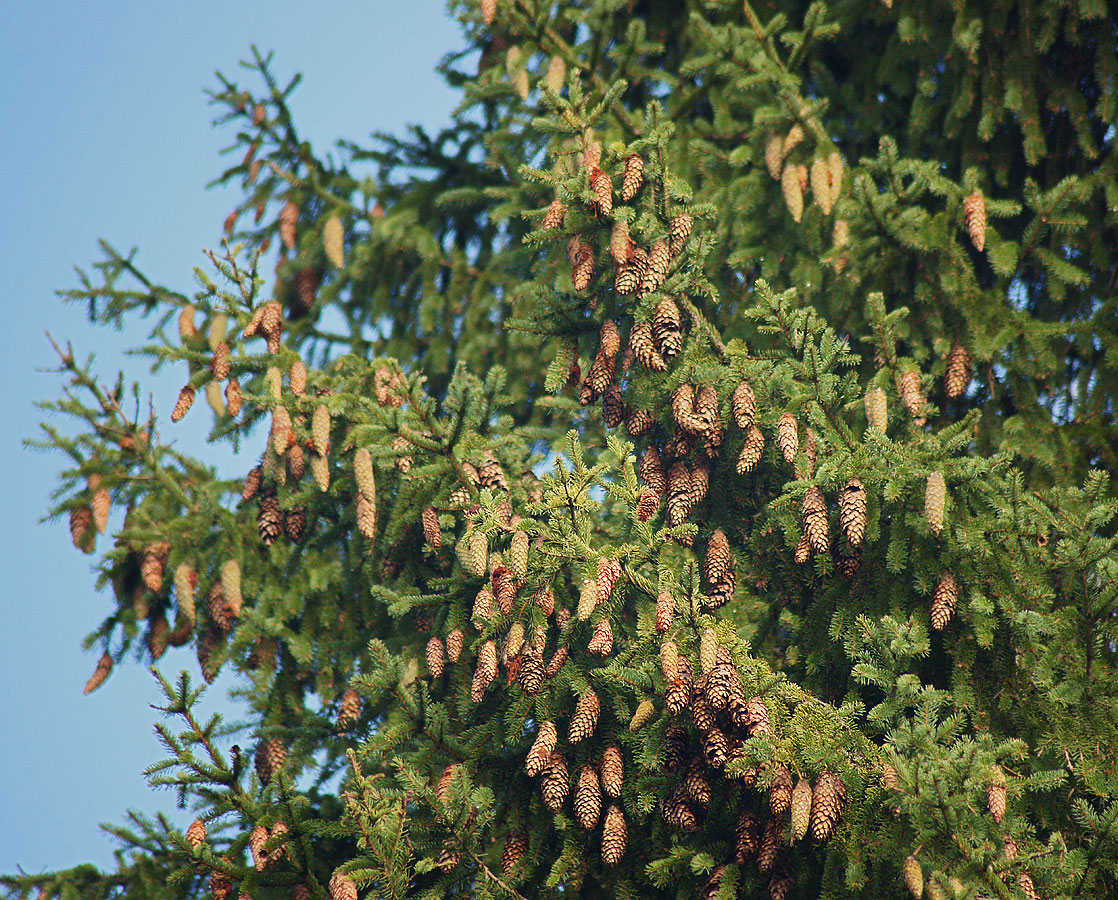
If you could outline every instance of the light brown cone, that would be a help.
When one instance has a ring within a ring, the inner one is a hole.
[[[845,784],[831,772],[824,770],[816,781],[811,800],[810,827],[813,839],[818,842],[823,842],[829,839],[841,817],[846,798]]]
[[[624,855],[627,845],[627,825],[621,809],[615,804],[611,804],[606,813],[603,829],[601,848],[603,862],[608,866],[616,865]]]
[[[601,764],[601,776],[602,786],[607,796],[615,799],[620,797],[624,776],[624,763],[620,748],[615,745],[611,745],[603,752]]]
[[[736,470],[739,475],[744,475],[753,471],[760,460],[764,449],[764,436],[758,425],[754,424],[749,427],[744,445],[737,460]]]
[[[660,647],[659,655],[662,674],[666,682],[670,684],[680,676],[680,658],[677,645],[671,640],[665,640]]]
[[[708,628],[703,629],[700,639],[700,666],[701,670],[704,675],[709,673],[714,669],[717,655],[718,645],[717,635],[713,628]]]
[[[287,754],[284,746],[278,738],[273,737],[263,741],[258,744],[254,759],[255,770],[261,783],[266,786],[282,769],[286,761]]]
[[[865,396],[865,407],[869,429],[885,432],[887,427],[887,400],[885,392],[880,389],[871,389]]]
[[[610,656],[613,649],[613,636],[611,624],[609,618],[602,618],[595,624],[592,636],[587,648],[588,652],[604,657]]]
[[[549,763],[557,743],[557,730],[555,724],[550,721],[544,721],[541,725],[536,738],[526,757],[525,766],[529,775],[533,777],[542,773]]]
[[[445,655],[444,646],[440,638],[436,636],[432,636],[429,640],[426,646],[425,654],[427,666],[432,678],[437,679],[442,676],[445,666]]]
[[[774,734],[767,706],[760,697],[754,697],[747,701],[745,713],[750,736],[765,736]]]
[[[985,200],[982,192],[976,190],[965,199],[963,210],[963,221],[973,246],[978,252],[982,252],[984,248],[987,223],[987,217]]]
[[[840,526],[851,547],[860,547],[864,539],[867,519],[867,496],[862,482],[857,478],[852,478],[844,487],[839,496]]]
[[[731,410],[736,426],[743,431],[747,431],[756,420],[757,408],[755,395],[751,385],[744,380],[735,389],[731,398]]]
[[[798,425],[794,416],[786,411],[781,417],[777,426],[777,444],[786,463],[793,466],[799,445]]]
[[[205,843],[207,837],[205,823],[201,818],[195,818],[185,832],[185,837],[186,841],[192,848],[196,848]]]
[[[561,200],[555,199],[549,205],[540,225],[541,229],[550,230],[558,229],[562,227],[565,217],[566,208]]]
[[[1007,789],[1005,775],[1000,766],[995,765],[992,769],[989,783],[987,789],[988,808],[996,823],[1001,824],[1006,811],[1006,799]]]
[[[801,186],[799,167],[792,163],[786,163],[781,174],[781,189],[788,210],[792,217],[794,222],[800,223],[803,211],[803,190]]]
[[[339,708],[336,723],[339,734],[349,730],[359,719],[361,710],[361,699],[358,693],[352,689],[347,689],[343,695]]]
[[[192,386],[188,384],[181,389],[171,415],[171,422],[178,422],[184,417],[191,407],[195,398],[195,390]]]
[[[171,548],[169,543],[164,540],[150,544],[145,548],[141,564],[141,575],[145,586],[154,593],[159,593],[163,590],[164,564]]]
[[[817,156],[813,161],[810,170],[810,184],[815,202],[824,215],[829,215],[833,206],[833,198],[830,180],[831,174],[826,159]]]
[[[912,854],[907,856],[902,865],[902,874],[907,888],[913,897],[918,900],[922,897],[924,888],[924,878],[922,869],[919,863]]]
[[[556,751],[551,754],[550,760],[542,775],[541,782],[541,792],[545,806],[552,812],[557,812],[562,806],[564,801],[570,790],[570,776],[565,760],[561,754]]]
[[[96,536],[93,530],[93,513],[90,507],[82,506],[71,509],[69,513],[69,533],[74,547],[86,553],[92,553],[95,547]]]
[[[630,332],[629,345],[632,350],[637,361],[652,371],[664,373],[667,369],[667,364],[654,341],[652,324],[646,320],[634,323]],[[623,292],[619,290],[619,293],[631,293],[632,291]]]
[[[281,240],[285,249],[294,250],[296,242],[296,229],[299,213],[298,207],[292,200],[288,200],[281,210],[278,220],[278,226]]]
[[[685,463],[678,462],[672,465],[668,475],[667,504],[667,514],[668,524],[674,526],[685,522],[692,506],[692,495],[691,472]]]
[[[826,553],[830,547],[829,524],[826,501],[819,487],[813,484],[805,494],[802,510],[802,521],[809,548],[812,554]]]
[[[655,625],[657,632],[662,634],[667,632],[671,625],[674,611],[674,598],[670,591],[663,590],[658,593],[655,618]]]
[[[682,348],[682,326],[678,307],[670,297],[665,297],[658,305],[653,315],[652,329],[655,342],[661,354],[666,358],[674,358]]]
[[[330,473],[329,462],[327,457],[321,455],[316,452],[310,455],[309,462],[310,470],[318,488],[321,492],[325,492],[329,489],[330,477]]]
[[[715,584],[723,581],[733,566],[733,559],[725,533],[720,528],[715,530],[708,544],[705,561],[705,572],[708,583]]]
[[[608,174],[596,167],[590,173],[590,187],[595,196],[596,207],[598,214],[604,217],[610,216],[613,208],[612,191],[612,185]]]
[[[929,474],[926,482],[924,512],[930,532],[937,537],[941,535],[944,523],[946,495],[946,486],[944,477],[941,472],[936,471]]]
[[[456,663],[460,658],[464,643],[464,634],[461,629],[455,628],[447,635],[446,644],[447,659],[452,663]]]
[[[773,134],[766,141],[764,152],[764,157],[767,169],[771,177],[775,180],[780,180],[784,156],[784,139],[782,135]]]
[[[686,213],[679,213],[672,218],[669,224],[669,248],[672,255],[677,256],[681,253],[693,229],[693,219],[691,215]]]
[[[329,448],[329,437],[331,426],[331,417],[328,408],[323,404],[319,404],[312,415],[311,436],[313,447],[318,455],[325,456]]]
[[[333,215],[325,223],[323,233],[323,245],[328,260],[337,268],[342,269],[345,264],[344,227],[339,217]]]
[[[336,871],[329,880],[329,888],[330,900],[358,900],[358,894],[356,886],[352,880],[342,873]]]
[[[945,374],[945,391],[948,399],[958,399],[965,391],[971,379],[971,373],[972,361],[969,353],[962,344],[956,343],[949,352]]]
[[[1018,877],[1018,883],[1027,900],[1039,900],[1039,894],[1036,889],[1032,877],[1027,873],[1021,873]]]
[[[573,801],[575,818],[582,830],[590,832],[597,824],[601,815],[602,795],[599,777],[593,766],[587,764],[580,771]]]
[[[628,202],[634,197],[640,188],[643,181],[644,163],[643,157],[638,153],[631,153],[625,160],[622,180],[621,197],[623,201]]]
[[[102,685],[112,672],[113,666],[113,661],[111,656],[106,652],[100,657],[93,673],[86,683],[83,689],[83,694],[88,694]]]
[[[920,414],[925,402],[920,376],[917,370],[910,369],[903,374],[901,380],[901,396],[903,404],[918,426],[922,426],[926,420]]]
[[[766,823],[757,852],[757,868],[763,874],[771,871],[775,864],[781,848],[783,832],[783,817],[779,815],[773,815]]]
[[[790,809],[793,790],[793,779],[790,771],[787,766],[781,763],[774,768],[774,775],[769,788],[769,802],[770,810],[774,817],[781,816]]]
[[[579,700],[569,724],[568,743],[575,744],[592,735],[596,727],[600,713],[600,701],[594,690],[588,690]]]
[[[358,491],[356,498],[356,520],[359,532],[368,539],[376,539],[376,506],[375,501],[370,500],[364,492]]]
[[[932,627],[936,630],[942,631],[954,614],[958,599],[958,589],[956,581],[951,572],[945,572],[938,580],[933,592],[930,612]]]

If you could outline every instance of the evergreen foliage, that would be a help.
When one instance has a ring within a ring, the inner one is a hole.
[[[117,600],[90,638],[103,682],[116,661],[192,645],[199,667],[163,685],[165,758],[148,771],[202,821],[189,833],[138,816],[120,829],[119,868],[4,877],[11,897],[373,897],[769,897],[1097,898],[1118,896],[1118,533],[1115,528],[1118,259],[1118,29],[1106,3],[1083,0],[744,2],[461,0],[465,45],[441,66],[463,100],[448,127],[318,152],[301,139],[271,59],[254,52],[244,83],[223,77],[211,95],[237,146],[219,183],[244,189],[193,295],[150,283],[129,254],[110,248],[67,296],[108,327],[147,316],[151,362],[183,371],[188,389],[145,410],[140,386],[104,380],[68,349],[60,353],[65,392],[43,407],[71,418],[39,441],[69,456],[53,515],[69,514],[75,546],[92,553],[110,504],[128,512],[96,563]],[[247,476],[232,483],[173,447],[172,435],[206,420],[211,440],[237,447]],[[254,719],[241,733],[206,716],[203,688],[223,668],[234,670]]]

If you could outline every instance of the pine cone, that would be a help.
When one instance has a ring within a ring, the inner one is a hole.
[[[292,200],[288,200],[279,214],[278,225],[281,240],[285,249],[294,250],[296,243],[296,226],[299,214],[298,206]]]
[[[181,389],[171,415],[171,421],[176,422],[180,421],[190,409],[195,399],[195,390],[191,385],[187,384]]]
[[[867,517],[867,496],[861,481],[857,478],[852,478],[845,486],[839,496],[840,526],[851,547],[860,547],[864,539]]]
[[[625,158],[623,173],[621,195],[623,201],[628,202],[635,196],[641,186],[643,180],[644,164],[643,157],[638,153],[633,153]]]
[[[903,374],[901,380],[901,394],[902,402],[906,409],[913,417],[917,426],[922,426],[926,420],[920,414],[925,402],[919,372],[910,368]]]
[[[311,436],[313,447],[318,455],[325,456],[329,448],[329,436],[331,428],[331,417],[328,408],[323,404],[319,404],[312,415]]]
[[[218,581],[213,584],[207,596],[207,606],[210,618],[214,624],[223,632],[231,631],[240,612],[240,607],[233,604],[226,595],[222,582]]]
[[[755,856],[759,850],[762,832],[762,826],[759,817],[750,810],[746,810],[741,813],[735,828],[735,846],[733,860],[735,864],[740,866]]]
[[[567,646],[560,646],[556,651],[545,670],[545,677],[550,678],[555,676],[561,669],[567,660],[569,652]]]
[[[113,666],[113,661],[111,656],[106,652],[99,659],[94,672],[88,680],[83,689],[83,694],[88,694],[103,684],[112,672]]]
[[[254,763],[258,777],[262,785],[268,785],[275,775],[281,772],[286,761],[287,754],[286,749],[279,739],[273,737],[259,743],[255,754]]]
[[[916,900],[920,900],[922,896],[924,888],[924,878],[921,866],[914,856],[910,854],[906,858],[902,866],[902,872],[905,883],[909,891]]]
[[[553,752],[549,762],[542,775],[541,782],[541,792],[546,808],[555,813],[561,809],[570,787],[570,776],[565,760],[559,752]]]
[[[187,829],[185,835],[186,842],[193,848],[197,848],[206,842],[207,836],[205,824],[201,818],[196,818]]]
[[[140,568],[142,580],[146,588],[154,593],[161,593],[163,589],[164,564],[169,554],[171,547],[167,541],[160,541],[150,544],[145,548]]]
[[[984,196],[980,191],[976,190],[965,199],[963,209],[963,220],[973,246],[978,252],[982,252],[984,248],[987,221],[986,206]]]
[[[821,490],[816,485],[812,485],[805,494],[802,510],[802,521],[809,548],[814,555],[827,552],[830,546],[829,523],[826,502]]]
[[[693,504],[691,498],[692,493],[691,474],[687,465],[681,462],[676,462],[671,468],[668,476],[667,499],[667,517],[669,525],[676,526],[685,522]]]
[[[550,616],[555,609],[554,595],[550,587],[544,586],[539,589],[534,596],[534,600],[536,604],[543,612],[545,616]]]
[[[996,823],[1001,824],[1006,811],[1006,799],[1007,789],[1005,776],[1001,767],[996,765],[991,769],[990,780],[987,788],[988,808]]]
[[[688,803],[684,794],[674,793],[662,803],[661,808],[665,821],[677,828],[687,833],[694,832],[699,827],[695,812]]]
[[[637,407],[626,407],[624,419],[626,430],[631,437],[637,437],[647,432],[651,427],[653,423],[652,416],[649,410]]]
[[[444,646],[440,638],[436,636],[432,636],[427,643],[425,653],[427,666],[432,678],[437,679],[441,677],[445,668]]]
[[[624,772],[624,763],[620,748],[615,745],[610,745],[603,753],[601,765],[601,779],[603,788],[607,796],[615,799],[620,797],[623,784]]]
[[[575,744],[592,735],[596,727],[601,709],[598,697],[593,690],[588,690],[579,700],[569,724],[568,743]]]
[[[693,219],[688,213],[679,213],[671,219],[669,226],[669,249],[672,256],[678,256],[684,248],[693,228]]]
[[[1030,875],[1026,873],[1021,873],[1018,877],[1018,883],[1027,900],[1039,900],[1039,894],[1036,889],[1033,881]]]
[[[376,536],[376,507],[375,500],[370,499],[364,492],[358,491],[356,498],[356,522],[360,533],[372,541]]]
[[[657,632],[662,634],[667,632],[670,627],[672,621],[674,610],[674,598],[670,591],[664,590],[659,592],[657,599],[655,619],[655,625]]]
[[[705,767],[702,761],[696,757],[692,761],[681,783],[682,788],[691,802],[701,809],[706,810],[713,798],[713,789],[710,782],[705,773]]]
[[[755,423],[757,412],[756,399],[751,385],[744,380],[735,389],[731,398],[731,410],[736,426],[743,431],[747,431]]]
[[[737,462],[736,470],[739,475],[744,475],[753,471],[760,460],[764,449],[764,437],[762,431],[754,424],[749,426],[745,441]]]
[[[868,428],[885,433],[887,426],[887,397],[882,389],[874,389],[867,392],[864,403],[867,417]]]
[[[662,674],[666,682],[670,684],[680,676],[680,658],[677,645],[672,640],[666,640],[661,645],[659,653]]]
[[[488,687],[496,677],[498,669],[496,646],[493,640],[484,642],[479,652],[477,665],[472,679],[471,694],[472,702],[477,703],[481,702]]]
[[[639,703],[634,713],[629,725],[629,730],[634,733],[640,731],[652,718],[655,713],[655,706],[653,702],[646,698]]]
[[[827,770],[823,770],[816,781],[811,802],[810,825],[813,839],[818,842],[824,842],[830,838],[841,816],[846,797],[846,788],[842,780]]]
[[[794,883],[792,867],[788,857],[788,852],[780,852],[773,867],[768,886],[769,900],[787,900]]]
[[[598,774],[591,765],[587,764],[581,769],[573,801],[575,818],[581,828],[585,831],[591,831],[597,824],[601,815],[602,795]]]
[[[944,521],[946,494],[946,486],[943,474],[939,471],[930,473],[927,479],[925,493],[925,516],[929,529],[934,536],[939,537],[942,532]]]
[[[784,150],[784,137],[778,134],[773,134],[765,141],[764,156],[766,166],[771,177],[775,180],[780,180],[783,161],[785,155]]]
[[[784,459],[789,465],[793,465],[799,445],[798,426],[795,417],[790,413],[786,412],[780,418],[777,428],[777,443]]]
[[[769,787],[769,806],[774,818],[782,815],[790,809],[793,789],[793,779],[790,771],[787,766],[781,763],[775,766],[772,780]]]
[[[654,341],[654,334],[653,325],[646,320],[634,323],[630,331],[629,344],[637,361],[653,372],[667,372],[667,364]],[[633,272],[634,285],[629,291],[622,291],[618,286],[618,293],[631,293],[636,287],[637,276],[634,270],[626,267],[622,272]],[[620,271],[617,279],[621,279]]]
[[[613,637],[611,624],[609,618],[602,618],[595,625],[592,636],[587,648],[588,652],[607,658],[613,651]]]
[[[677,306],[671,298],[667,297],[660,302],[654,312],[652,326],[655,342],[661,354],[666,358],[674,358],[682,348],[682,329],[679,311]]]
[[[648,265],[642,276],[639,289],[642,294],[656,290],[663,285],[670,271],[672,254],[668,244],[662,240],[654,243],[648,253]]]
[[[346,733],[359,720],[361,709],[361,698],[354,689],[347,689],[343,696],[340,704],[336,722],[338,733]]]
[[[444,846],[440,851],[437,858],[436,863],[438,867],[442,872],[447,873],[452,872],[458,865],[460,861],[460,854],[455,850],[448,846]],[[489,1],[495,3],[495,0]]]
[[[608,866],[616,865],[625,853],[627,842],[627,827],[624,816],[621,810],[616,804],[612,804],[607,810],[603,830],[601,849],[603,862]]]
[[[783,169],[781,177],[781,189],[785,202],[794,222],[800,223],[803,210],[803,191],[801,185],[801,179],[798,165],[791,163],[786,163]]]
[[[783,833],[783,824],[782,817],[774,814],[766,823],[757,852],[757,869],[763,874],[770,872],[774,867],[780,852]]]
[[[534,777],[544,771],[550,762],[557,743],[557,729],[552,721],[544,721],[540,726],[538,733],[534,742],[526,757],[525,766],[529,775]]]
[[[705,572],[708,583],[712,585],[724,581],[735,565],[725,533],[720,528],[715,530],[708,544],[705,561]]]
[[[945,377],[945,392],[949,399],[957,399],[963,394],[971,379],[972,359],[963,344],[957,343],[952,347],[948,356]]]
[[[232,882],[229,876],[223,872],[216,870],[210,873],[209,882],[209,888],[214,900],[226,900],[232,892]],[[227,857],[222,861],[229,862]]]
[[[520,828],[508,834],[501,854],[501,866],[502,874],[506,876],[510,875],[518,863],[523,857],[528,848],[528,837],[526,832]]]
[[[646,522],[653,518],[660,504],[660,496],[654,491],[646,487],[642,489],[636,509],[637,517],[639,521]]]
[[[612,187],[609,175],[600,169],[596,167],[590,172],[590,187],[596,198],[595,203],[597,213],[604,217],[610,216],[613,208]]]
[[[565,205],[560,199],[554,199],[549,205],[547,210],[541,222],[540,229],[551,230],[562,228],[564,222],[566,209]]]
[[[630,245],[629,225],[627,220],[620,218],[615,221],[610,234],[609,249],[615,266],[620,269],[626,265],[629,257]],[[628,292],[617,291],[622,294]]]
[[[688,757],[689,749],[689,741],[687,732],[682,728],[673,725],[666,730],[662,746],[662,751],[664,762],[664,768],[673,772],[681,769]]]
[[[691,705],[693,681],[690,666],[686,659],[678,659],[678,675],[670,681],[665,692],[665,705],[671,714],[678,715]]]
[[[817,156],[813,161],[810,170],[810,183],[815,202],[825,216],[830,214],[833,204],[833,200],[830,179],[830,171],[826,159]]]
[[[774,734],[767,706],[760,697],[753,697],[746,704],[747,725],[750,736],[770,736]]]
[[[516,680],[528,696],[536,696],[542,688],[545,672],[542,660],[542,641],[539,647],[534,642],[526,644],[521,659],[521,668]]]
[[[662,462],[659,454],[655,447],[650,446],[643,454],[639,466],[639,475],[641,483],[659,494],[664,494],[668,486]]]
[[[793,559],[797,566],[807,562],[811,555],[808,535],[805,529],[801,537],[800,541],[794,552]]]
[[[476,577],[484,577],[487,568],[488,558],[488,536],[482,531],[473,531],[465,541],[464,568],[472,575]]]
[[[958,592],[956,581],[952,573],[946,571],[938,580],[933,592],[931,607],[931,617],[932,627],[936,630],[942,631],[953,615],[957,604]]]

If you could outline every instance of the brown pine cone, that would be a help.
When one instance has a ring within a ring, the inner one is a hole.
[[[528,835],[523,829],[516,829],[508,834],[501,854],[501,866],[502,874],[506,876],[511,874],[528,849]]]
[[[839,496],[840,526],[851,547],[860,547],[864,539],[867,517],[867,496],[862,483],[859,478],[852,478],[845,486]]]
[[[362,703],[359,694],[352,688],[346,690],[340,702],[336,723],[338,732],[345,733],[357,722],[360,717]]]
[[[676,256],[682,251],[692,230],[694,220],[688,213],[680,213],[672,218],[669,227],[669,247],[672,255]]]
[[[601,709],[599,700],[594,690],[588,690],[579,700],[569,724],[568,743],[575,744],[592,735],[596,727]]]
[[[542,773],[541,784],[541,792],[545,806],[552,812],[558,812],[561,808],[570,788],[570,776],[565,760],[561,754],[556,751],[552,753],[548,764]]]
[[[996,823],[1001,824],[1006,811],[1006,802],[1007,788],[1005,775],[1000,766],[995,765],[991,771],[990,779],[987,789],[988,808]]]
[[[809,548],[814,555],[827,552],[830,546],[829,523],[825,498],[818,486],[812,485],[805,494],[802,510],[802,521]]]
[[[955,343],[948,355],[945,376],[945,392],[949,399],[957,399],[963,394],[971,379],[971,373],[972,361],[969,353],[961,343]]]
[[[642,456],[639,468],[639,476],[642,484],[659,494],[664,494],[667,488],[667,481],[660,455],[655,447],[650,446]]]
[[[956,581],[952,573],[946,571],[938,580],[933,592],[931,607],[931,618],[932,626],[935,630],[942,631],[953,615],[958,601],[958,589]]]
[[[735,828],[735,846],[733,860],[735,864],[740,866],[755,856],[759,850],[762,832],[762,824],[760,819],[753,811],[746,810],[741,813]]]
[[[590,832],[597,824],[601,815],[602,797],[601,787],[598,775],[592,765],[587,764],[581,769],[573,801],[575,818],[582,830]]]
[[[636,195],[643,181],[644,163],[643,157],[638,153],[633,153],[625,158],[622,181],[621,196],[623,201],[628,202]]]
[[[616,865],[625,853],[627,845],[627,825],[621,809],[615,804],[611,804],[606,813],[603,829],[601,848],[603,863],[608,866]]]
[[[552,230],[562,228],[565,217],[566,208],[561,200],[555,199],[549,205],[540,225],[540,229]]]
[[[748,382],[742,381],[735,389],[731,398],[731,410],[735,423],[740,430],[746,431],[755,423],[757,412],[756,400],[752,387]]]
[[[286,761],[287,752],[282,742],[277,738],[273,737],[260,742],[257,747],[254,760],[256,772],[260,781],[264,786],[268,785],[275,775],[281,772]]]
[[[550,761],[556,746],[558,737],[556,727],[552,721],[544,721],[540,727],[534,742],[526,757],[525,766],[529,775],[534,777],[544,771]]]
[[[767,706],[759,696],[755,696],[746,703],[746,714],[750,736],[770,736],[775,733],[772,727]]]
[[[678,307],[672,299],[668,297],[663,299],[658,305],[654,313],[652,326],[655,342],[661,354],[666,358],[674,358],[682,348],[682,327]]]
[[[634,323],[630,331],[629,345],[633,352],[636,360],[653,372],[666,372],[667,364],[654,341],[653,325],[649,321],[645,320]],[[635,270],[631,267],[627,267],[618,272],[619,283],[623,272],[631,272],[634,283],[631,289],[623,292],[618,286],[618,293],[631,293],[635,290],[637,277]]]
[[[922,869],[919,863],[914,856],[910,854],[905,859],[902,866],[902,872],[905,883],[909,891],[916,900],[920,900],[922,896],[924,888],[924,878]]]
[[[932,534],[938,537],[942,532],[944,522],[946,495],[946,485],[944,477],[941,472],[936,471],[929,474],[926,481],[924,510],[927,523]]]
[[[901,396],[902,402],[906,409],[914,419],[916,424],[920,426],[924,424],[925,420],[920,414],[925,402],[921,384],[920,373],[916,370],[910,369],[903,373],[901,380]]]
[[[816,780],[811,801],[810,826],[813,839],[818,842],[824,842],[830,838],[841,816],[846,797],[846,788],[841,779],[824,768]]]
[[[444,646],[440,638],[436,636],[432,636],[427,643],[425,653],[427,666],[432,678],[437,679],[441,677],[443,673],[445,665],[445,661]]]
[[[981,191],[976,190],[965,199],[963,209],[963,221],[973,246],[978,252],[982,252],[984,248],[987,220],[985,199]]]
[[[775,766],[773,776],[769,788],[769,806],[774,818],[782,815],[790,809],[793,789],[793,779],[790,771],[786,765],[780,763]]]
[[[739,475],[744,475],[753,471],[760,460],[764,449],[764,437],[762,432],[755,423],[749,426],[744,445],[737,461],[736,470]]]
[[[762,874],[767,873],[773,869],[780,851],[783,833],[783,821],[781,816],[773,815],[766,823],[757,852],[757,868]]]
[[[196,848],[205,843],[207,836],[205,824],[201,818],[195,818],[186,831],[185,836],[186,841],[192,848]]]
[[[734,566],[733,559],[725,533],[720,528],[715,530],[708,543],[705,561],[705,572],[708,583],[713,585],[723,581]]]
[[[615,799],[620,797],[624,775],[624,763],[620,748],[615,745],[610,745],[603,753],[601,765],[601,777],[603,789],[608,796]]]
[[[657,632],[662,634],[667,632],[670,627],[673,618],[674,610],[674,599],[670,591],[664,590],[659,592],[657,599],[655,619],[655,625]]]

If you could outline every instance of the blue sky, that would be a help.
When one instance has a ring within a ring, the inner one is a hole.
[[[151,379],[144,364],[123,354],[147,335],[141,324],[120,334],[90,327],[81,307],[60,302],[54,291],[76,285],[73,267],[97,260],[99,237],[123,249],[139,247],[138,264],[155,280],[187,293],[194,289],[192,267],[204,264],[203,248],[216,246],[232,197],[204,187],[230,160],[218,156],[232,136],[214,129],[204,89],[215,85],[214,70],[245,80],[237,62],[248,57],[251,43],[272,52],[280,82],[300,70],[305,77],[292,102],[297,125],[320,152],[342,137],[363,141],[374,130],[399,131],[410,121],[434,127],[447,120],[456,98],[433,69],[443,54],[463,43],[441,0],[299,4],[197,0],[191,2],[35,3],[18,0],[6,5],[0,40],[0,298],[7,338],[0,353],[2,459],[7,460],[6,497],[0,521],[0,573],[4,589],[0,623],[0,872],[53,870],[86,861],[111,867],[114,841],[97,827],[100,822],[122,822],[128,808],[147,813],[174,809],[174,794],[151,792],[141,773],[161,756],[152,728],[160,695],[145,666],[120,666],[104,687],[85,698],[80,692],[97,659],[79,647],[107,610],[109,599],[94,590],[91,561],[71,547],[65,521],[39,524],[64,459],[23,449],[20,440],[36,434],[41,416],[33,401],[56,396],[61,385],[44,329],[83,356],[96,351],[99,370],[109,377],[122,368],[168,407],[180,387],[171,372]],[[180,432],[183,448],[239,470],[249,466],[203,449],[200,418],[196,433]],[[165,674],[197,669],[190,650],[170,651],[162,660]],[[208,698],[207,709],[237,715],[218,681]]]

